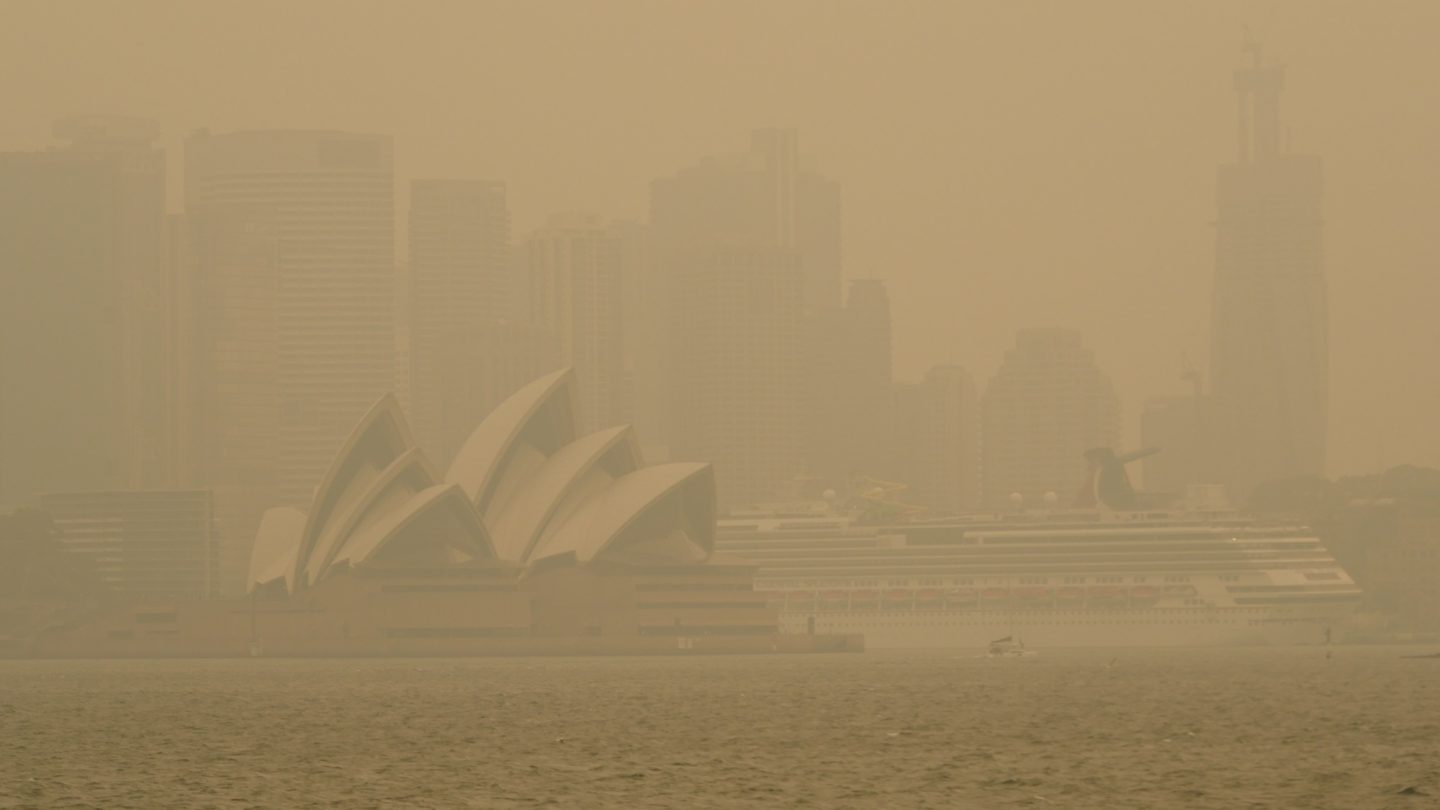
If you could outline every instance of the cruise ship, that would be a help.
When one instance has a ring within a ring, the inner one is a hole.
[[[1145,646],[1324,642],[1359,602],[1360,590],[1313,533],[1299,525],[1179,513],[1058,513],[969,519],[943,523],[863,526],[842,518],[743,518],[721,521],[716,550],[759,565],[755,584],[779,610],[784,632],[863,633],[869,648],[937,646],[982,648],[992,639],[1012,634],[1032,646]]]
[[[1104,501],[1124,500],[1096,485],[1097,501],[1087,508],[962,517],[941,521],[868,525],[842,516],[738,516],[720,521],[717,550],[760,566],[754,583],[780,611],[783,631],[794,633],[864,633],[868,648],[942,647],[983,649],[990,640],[1011,635],[1033,648],[1068,646],[1176,646],[1326,643],[1358,604],[1361,590],[1310,529],[1293,522],[1261,520],[1218,509],[1143,510],[1110,508]],[[1128,497],[1128,481],[1117,486]]]

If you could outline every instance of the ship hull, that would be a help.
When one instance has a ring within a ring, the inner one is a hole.
[[[1332,638],[1349,613],[1349,608],[1331,606],[1288,609],[1267,607],[1153,608],[1071,611],[1044,609],[1018,611],[924,611],[904,612],[840,611],[824,613],[781,613],[782,632],[807,633],[813,617],[815,633],[863,633],[868,649],[941,648],[982,650],[994,639],[1012,635],[1032,648],[1079,647],[1175,647],[1257,645],[1321,644]]]

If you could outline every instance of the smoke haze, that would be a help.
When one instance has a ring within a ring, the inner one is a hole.
[[[732,151],[755,126],[795,127],[806,158],[844,189],[844,275],[886,279],[893,309],[896,376],[912,380],[937,363],[960,363],[985,383],[1020,327],[1060,325],[1079,329],[1120,392],[1127,445],[1138,441],[1138,413],[1148,397],[1187,392],[1179,373],[1182,352],[1205,366],[1213,269],[1216,166],[1235,159],[1232,77],[1247,30],[1287,72],[1281,115],[1293,149],[1325,159],[1325,261],[1330,293],[1330,444],[1327,466],[1331,474],[1370,471],[1402,462],[1440,466],[1440,379],[1432,354],[1440,343],[1434,191],[1440,184],[1439,5],[1431,2],[1082,3],[513,3],[253,2],[244,4],[0,2],[0,88],[8,108],[0,121],[0,150],[32,150],[49,145],[51,122],[73,113],[117,113],[156,119],[170,163],[171,208],[179,209],[183,137],[194,130],[325,128],[395,135],[397,188],[404,195],[411,177],[478,177],[506,182],[516,237],[538,228],[555,211],[584,210],[644,220],[650,183],[703,155]]]
[[[620,807],[1183,806],[1390,807],[1440,793],[1435,754],[1440,708],[1440,317],[1440,1],[1316,0],[606,0],[0,0],[0,720],[0,806],[373,804]]]

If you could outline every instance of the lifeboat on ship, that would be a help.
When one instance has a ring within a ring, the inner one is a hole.
[[[982,607],[1001,607],[1008,606],[1010,602],[1010,592],[1009,588],[992,587],[981,590],[981,599]]]
[[[1088,603],[1094,606],[1111,607],[1122,607],[1128,604],[1128,592],[1123,586],[1093,586],[1087,590]]]
[[[849,592],[841,590],[829,590],[821,593],[819,599],[821,608],[828,609],[846,609],[849,605]]]
[[[975,606],[977,594],[974,589],[966,588],[949,589],[945,594],[945,602],[948,608],[972,608]]]
[[[885,593],[885,600],[887,607],[896,608],[908,608],[913,605],[914,597],[913,591],[906,589],[891,589]]]
[[[850,592],[849,597],[850,604],[852,608],[861,609],[873,609],[877,606],[878,600],[878,595],[876,591],[872,590],[857,590]]]
[[[1012,593],[1013,598],[1017,605],[1031,607],[1047,606],[1051,600],[1052,591],[1049,587],[1033,586],[1031,587],[1022,587],[1014,589]]]
[[[794,591],[788,592],[785,596],[786,603],[788,608],[793,610],[798,609],[813,609],[815,602],[815,591]]]
[[[945,599],[945,595],[942,591],[935,589],[921,589],[916,592],[915,597],[915,604],[917,608],[923,608],[930,609],[942,607]]]
[[[1152,586],[1140,585],[1131,587],[1129,595],[1133,605],[1141,606],[1149,606],[1154,604],[1159,599],[1160,593],[1159,589]]]
[[[1197,592],[1194,586],[1189,584],[1171,584],[1164,586],[1163,592],[1164,596],[1169,597],[1185,598],[1194,597]]]
[[[1074,606],[1078,606],[1083,604],[1085,600],[1085,588],[1076,586],[1059,587],[1056,591],[1056,601],[1058,605]]]

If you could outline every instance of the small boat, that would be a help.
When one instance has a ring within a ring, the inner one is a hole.
[[[1025,647],[1023,640],[1017,640],[1012,636],[1007,636],[1003,638],[990,641],[985,657],[994,658],[1014,658],[1033,657],[1038,653]]]

